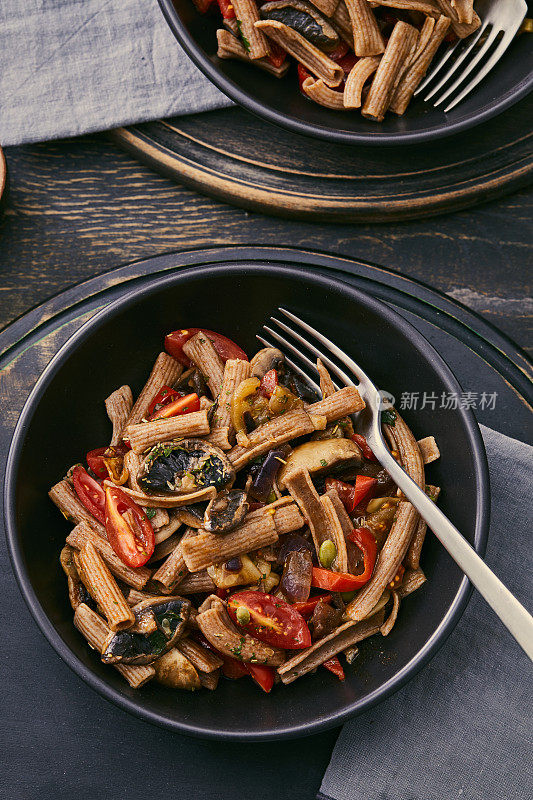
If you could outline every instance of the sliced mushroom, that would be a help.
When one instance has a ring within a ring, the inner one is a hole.
[[[150,664],[173,647],[183,634],[188,620],[191,604],[189,600],[177,596],[175,597],[156,597],[141,602],[135,608],[136,625],[142,630],[148,621],[155,621],[157,629],[151,633],[145,634],[126,630],[111,634],[107,638],[102,649],[102,662],[116,664]]]
[[[209,503],[205,511],[203,528],[212,533],[225,533],[235,528],[243,521],[249,506],[246,493],[240,489],[221,492],[214,498]]]
[[[319,475],[341,467],[353,466],[361,463],[362,457],[360,449],[352,440],[332,438],[318,441],[309,441],[293,449],[278,475],[278,486],[283,489],[289,476],[301,469],[306,469],[311,475]]]
[[[177,512],[181,523],[189,527],[197,529],[202,527],[203,523],[206,506],[206,503],[197,503],[179,508]]]
[[[284,354],[278,349],[273,347],[266,347],[257,352],[250,362],[252,370],[251,375],[260,379],[269,371],[273,369],[279,371],[283,369],[285,362]]]
[[[235,471],[224,452],[217,447],[199,439],[186,439],[178,441],[157,444],[150,450],[143,463],[142,474],[138,480],[142,489],[147,492],[165,491],[180,494],[188,494],[198,489],[212,486],[219,490],[231,486],[235,479]]]
[[[331,50],[339,43],[339,36],[325,17],[321,15],[315,7],[304,0],[274,0],[264,4],[260,9],[260,15],[262,19],[272,19],[291,27],[313,44],[323,50]]]
[[[193,665],[186,656],[181,653],[177,648],[173,648],[160,657],[154,662],[155,676],[155,680],[162,685],[172,688],[184,689],[193,691],[200,688],[201,684],[198,673]]]

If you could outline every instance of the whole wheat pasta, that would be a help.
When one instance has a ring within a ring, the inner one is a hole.
[[[127,601],[130,606],[134,606],[141,602],[145,600],[150,600],[155,599],[158,595],[147,592],[134,589],[130,589],[127,596]]]
[[[222,59],[235,59],[240,60],[258,67],[263,70],[278,78],[283,77],[289,68],[289,63],[287,59],[279,66],[274,65],[266,58],[261,58],[252,60],[244,46],[238,37],[238,27],[235,35],[224,29],[217,29],[217,41],[218,43],[217,56]]]
[[[154,445],[161,442],[166,442],[182,438],[191,438],[205,435],[209,433],[210,427],[206,410],[199,411],[146,423],[133,424],[126,427],[124,434],[129,439],[133,452],[140,454]]]
[[[84,522],[80,522],[71,532],[67,538],[67,544],[77,550],[81,550],[89,542],[93,543],[94,548],[98,551],[112,573],[122,581],[133,588],[139,590],[143,589],[150,577],[151,571],[145,567],[141,567],[134,569],[126,565],[114,552],[107,540],[98,535],[91,526]]]
[[[234,392],[238,385],[244,380],[250,377],[251,373],[251,367],[250,362],[239,359],[228,359],[225,364],[222,385],[220,392],[218,405],[212,423],[212,433],[219,429],[228,429],[228,437],[233,441],[235,432],[232,424],[231,413],[231,404]]]
[[[225,655],[234,657],[237,652],[242,662],[253,662],[273,666],[281,665],[285,658],[284,651],[278,648],[263,643],[247,634],[237,630],[231,621],[224,604],[220,603],[211,605],[212,607],[198,614],[197,620],[200,630],[206,638],[214,647]]]
[[[381,551],[371,579],[358,593],[346,609],[346,614],[355,621],[361,620],[372,610],[390,581],[394,578],[405,556],[417,524],[418,514],[410,503],[401,501],[398,505],[398,509],[391,529]]]
[[[456,14],[459,23],[469,25],[472,23],[474,14],[474,0],[451,0],[451,4]]]
[[[440,457],[440,452],[435,439],[432,435],[421,439],[417,442],[423,461],[424,465],[431,463]]]
[[[268,56],[270,51],[268,42],[263,33],[256,28],[255,24],[259,19],[259,13],[255,0],[235,0],[233,3],[237,20],[240,22],[239,29],[244,45],[249,55],[250,59],[254,60]]]
[[[152,576],[152,583],[158,587],[167,590],[174,589],[187,574],[188,571],[185,564],[182,546],[184,541],[196,535],[196,531],[187,529],[172,552],[164,562]]]
[[[404,575],[402,585],[399,587],[398,592],[400,599],[402,599],[415,591],[419,588],[427,581],[423,571],[419,568],[417,569],[407,569]]]
[[[345,0],[339,0],[339,1],[335,10],[331,17],[330,22],[353,51],[354,45],[354,38],[352,25],[347,7],[346,6]]]
[[[310,76],[302,82],[302,90],[309,98],[319,105],[336,110],[345,110],[343,102],[343,93],[330,88],[326,85],[322,79],[317,80]]]
[[[175,533],[159,544],[155,545],[153,553],[148,563],[151,565],[167,557],[176,547],[181,537],[179,533]]]
[[[419,517],[416,529],[408,550],[406,560],[406,564],[413,569],[417,569],[419,566],[421,553],[427,530],[427,523]],[[435,503],[441,491],[439,487],[427,485],[425,488],[426,493]]]
[[[108,568],[100,555],[91,542],[87,541],[84,547],[80,550],[79,557],[82,572],[80,576],[91,594],[98,604],[107,619],[110,630],[116,631],[131,627],[135,623],[135,618],[125,598]]]
[[[383,6],[408,11],[418,12],[436,19],[440,16],[441,12],[439,8],[433,0],[373,0],[372,6]]]
[[[401,464],[409,475],[421,489],[425,489],[425,482],[424,465],[421,453],[417,442],[413,434],[399,414],[395,411],[396,418],[393,426],[388,425],[384,426],[386,432],[395,442],[399,452]]]
[[[250,443],[248,447],[237,445],[228,453],[228,457],[236,470],[240,470],[251,460],[265,453],[276,445],[280,445],[300,436],[314,432],[315,428],[310,416],[305,410],[299,410],[290,411],[260,426],[250,433],[248,438]]]
[[[166,509],[161,509],[157,508],[159,509],[155,509],[155,513],[150,517],[150,522],[154,531],[158,530],[167,526],[170,520],[168,512]]]
[[[223,659],[218,656],[192,639],[188,637],[181,640],[176,647],[190,660],[194,667],[208,673],[212,672],[219,668],[224,664]]]
[[[105,640],[109,636],[110,630],[102,618],[86,605],[82,603],[76,610],[74,617],[74,625],[86,639],[91,647],[99,653],[101,653]],[[144,685],[155,676],[155,671],[153,667],[149,665],[138,666],[126,665],[114,665],[116,670],[126,679],[132,688],[139,688]]]
[[[228,451],[232,448],[232,444],[229,439],[230,431],[229,425],[224,427],[213,428],[208,435],[204,436],[206,441],[224,451]]]
[[[203,332],[199,332],[186,342],[183,347],[183,352],[196,366],[204,377],[213,399],[217,397],[222,386],[224,369],[224,365],[219,355],[215,349],[210,339]]]
[[[179,584],[179,588],[180,594],[184,595],[197,594],[207,592],[213,592],[216,590],[216,586],[211,577],[204,569],[203,571],[192,573],[188,573],[185,577]]]
[[[360,108],[362,103],[362,94],[363,88],[367,80],[378,68],[380,61],[380,56],[371,56],[362,58],[356,62],[350,71],[346,80],[344,90],[343,101],[345,108]]]
[[[343,388],[326,398],[311,405],[306,408],[306,412],[311,415],[320,416],[325,416],[328,424],[345,416],[361,411],[365,406],[365,404],[355,387],[348,386]]]
[[[324,53],[295,30],[275,20],[262,20],[255,23],[255,27],[264,32],[270,38],[282,47],[318,77],[322,79],[324,83],[333,88],[340,84],[344,76],[344,71]]]
[[[327,17],[332,17],[338,5],[339,0],[313,0],[313,5]]]
[[[138,481],[141,472],[142,460],[140,456],[132,450],[128,450],[124,457],[124,465],[128,472],[128,479],[127,484],[131,490],[142,491]]]
[[[396,622],[399,611],[400,605],[400,597],[397,591],[392,592],[393,605],[388,618],[384,622],[380,628],[381,635],[385,637],[389,635],[393,628]]]
[[[101,536],[105,538],[105,529],[103,525],[90,514],[80,501],[69,480],[63,479],[52,487],[49,491],[48,495],[66,519],[73,524],[78,524],[84,522],[88,525]]]
[[[242,524],[226,534],[212,534],[201,530],[197,536],[182,543],[182,550],[186,565],[190,572],[197,572],[217,563],[222,563],[240,554],[250,552],[278,541],[278,535],[272,515],[265,514],[261,517],[250,521],[245,520]]]
[[[424,77],[430,64],[447,33],[451,20],[445,16],[440,16],[436,22],[427,45],[402,76],[395,90],[390,106],[390,111],[399,115],[404,113],[416,89]]]
[[[351,21],[354,41],[354,51],[356,56],[360,57],[373,56],[385,52],[385,44],[379,26],[371,8],[366,0],[345,0],[346,7]]]
[[[171,386],[175,383],[182,373],[183,369],[181,364],[165,352],[161,352],[158,356],[153,367],[149,377],[145,385],[133,407],[125,425],[130,425],[138,423],[147,416],[150,405],[158,393],[164,385]]]
[[[113,426],[113,431],[110,446],[116,446],[121,441],[124,428],[132,410],[133,404],[133,399],[131,389],[128,385],[123,385],[112,393],[105,401],[106,412]]]
[[[156,547],[171,538],[179,529],[182,523],[181,519],[174,513],[172,517],[169,518],[169,522],[164,526],[155,531],[154,532],[155,543]]]
[[[140,506],[151,508],[177,508],[182,506],[210,500],[216,495],[216,487],[208,486],[191,493],[182,495],[169,494],[149,495],[141,491],[136,491],[124,486],[120,488],[133,499]]]
[[[308,673],[345,649],[378,632],[383,620],[382,612],[369,619],[357,624],[350,622],[345,623],[323,638],[314,643],[310,648],[300,651],[294,656],[283,664],[277,670],[284,684],[289,684],[303,675]]]
[[[317,360],[317,371],[319,376],[320,388],[323,399],[333,395],[336,391],[334,383],[329,372],[319,357]]]
[[[475,11],[473,11],[471,22],[467,24],[459,21],[458,15],[452,4],[449,0],[435,0],[441,9],[443,14],[450,19],[452,28],[455,34],[460,38],[465,38],[471,34],[479,28],[481,24],[481,20]]]
[[[406,23],[399,21],[395,25],[384,53],[380,61],[362,110],[363,116],[379,121],[383,119],[392,97],[392,92],[400,74],[405,67],[405,63],[418,38],[418,31]]]
[[[213,691],[217,688],[219,680],[220,674],[220,670],[216,670],[212,672],[208,673],[198,669],[197,670],[201,685],[211,691]]]

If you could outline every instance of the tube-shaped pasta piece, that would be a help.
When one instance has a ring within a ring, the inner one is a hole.
[[[326,85],[322,79],[316,79],[310,76],[302,82],[302,90],[309,99],[322,106],[336,110],[345,110],[343,102],[343,93],[330,88]]]
[[[406,561],[407,565],[413,569],[417,569],[419,566],[421,553],[427,530],[427,523],[421,518],[419,518],[417,526],[408,550]],[[440,487],[432,486],[427,485],[425,488],[426,493],[435,503],[440,493]]]
[[[338,4],[339,0],[313,0],[313,5],[317,7],[319,11],[327,17],[331,17],[333,14]]]
[[[413,27],[399,20],[394,27],[385,51],[380,61],[369,91],[361,112],[364,117],[378,121],[382,121],[392,98],[392,93],[401,73],[405,69],[405,65],[412,49],[416,44],[418,37],[418,31]]]
[[[322,396],[322,400],[334,394],[336,390],[333,381],[329,372],[319,357],[317,360],[317,370],[319,377],[320,385],[320,389]]]
[[[434,436],[429,436],[417,441],[423,461],[424,465],[431,463],[440,457],[440,452]]]
[[[377,603],[389,583],[395,576],[406,554],[417,524],[418,514],[410,503],[401,501],[398,505],[398,509],[393,524],[381,551],[373,574],[370,580],[358,593],[346,609],[346,614],[355,621],[363,620]]]
[[[133,451],[138,454],[158,443],[181,438],[203,436],[209,433],[210,427],[206,410],[202,410],[178,416],[145,423],[140,423],[126,426],[124,434],[129,440]]]
[[[228,429],[227,435],[230,441],[234,441],[234,435],[235,431],[232,424],[231,413],[231,405],[233,394],[238,385],[244,380],[250,377],[251,373],[251,367],[250,362],[239,359],[228,359],[225,364],[222,385],[220,392],[218,405],[212,423],[212,433],[219,429]]]
[[[101,537],[94,531],[92,527],[85,522],[80,522],[71,532],[67,538],[67,544],[77,550],[82,550],[88,542],[91,542],[113,574],[122,581],[133,588],[139,590],[143,589],[150,577],[151,571],[145,567],[141,567],[134,569],[127,566],[115,553],[106,539]]]
[[[473,6],[474,4],[474,0],[451,0],[451,4],[456,14],[458,23],[470,25],[473,20],[474,10]]]
[[[208,486],[191,493],[182,495],[169,493],[168,494],[148,495],[142,491],[138,491],[122,486],[121,489],[133,499],[138,504],[144,507],[155,508],[177,508],[179,507],[210,500],[216,496],[216,489],[212,486]]]
[[[138,482],[138,478],[140,474],[142,464],[142,460],[140,456],[132,450],[128,450],[125,454],[124,459],[124,465],[128,472],[128,479],[127,484],[132,490],[141,491],[141,488]]]
[[[171,538],[176,532],[182,524],[181,519],[177,516],[172,516],[167,524],[155,531],[154,532],[155,543],[156,547]]]
[[[431,0],[372,0],[372,5],[378,7],[383,6],[402,10],[422,13],[422,14],[436,18],[441,14],[440,10],[436,3]]]
[[[86,605],[82,603],[76,610],[74,617],[74,625],[86,639],[91,647],[100,653],[105,641],[110,634],[110,630],[102,618]],[[143,665],[137,666],[116,664],[115,668],[128,682],[132,688],[139,688],[145,684],[155,676],[155,671],[153,667],[149,665]]]
[[[155,547],[152,555],[148,562],[151,565],[167,557],[175,548],[179,542],[180,538],[180,534],[176,533],[155,546]]]
[[[201,331],[196,334],[183,345],[183,352],[196,366],[203,375],[208,386],[213,399],[217,397],[222,386],[224,370],[224,365],[222,360],[207,335]]]
[[[250,461],[278,445],[283,444],[297,437],[314,432],[315,427],[311,418],[306,411],[298,409],[286,413],[273,419],[257,428],[248,435],[249,443],[248,447],[236,446],[227,454],[236,470],[240,470]]]
[[[419,568],[417,569],[406,569],[402,583],[398,590],[398,594],[401,600],[402,599],[415,591],[419,588],[427,581],[424,572]]]
[[[153,400],[164,385],[172,386],[177,381],[183,370],[182,365],[176,360],[163,351],[158,356],[155,362],[149,377],[145,385],[133,407],[125,425],[130,425],[138,423],[147,416],[149,408]]]
[[[340,626],[331,633],[316,642],[308,648],[299,652],[283,664],[277,670],[284,684],[289,684],[298,678],[310,672],[343,650],[377,633],[383,621],[383,611],[369,619],[356,624],[352,622],[347,622]]]
[[[334,12],[331,16],[330,22],[338,32],[339,34],[350,47],[353,51],[354,45],[354,38],[352,25],[349,13],[346,5],[345,0],[339,0],[338,4]]]
[[[135,617],[106,564],[92,543],[88,541],[80,551],[79,558],[81,569],[81,577],[91,595],[96,601],[107,619],[110,630],[117,631],[131,627],[135,621]]]
[[[409,104],[417,87],[425,76],[427,70],[446,35],[450,24],[450,18],[441,15],[436,22],[428,42],[420,54],[415,58],[401,78],[395,89],[389,110],[401,116]]]
[[[284,76],[289,68],[289,61],[286,59],[279,67],[274,65],[266,58],[261,58],[252,60],[238,36],[238,27],[234,35],[227,30],[223,29],[217,29],[217,39],[218,45],[217,56],[222,59],[237,59],[256,66],[274,76],[279,78]],[[228,22],[235,22],[235,19]]]
[[[346,79],[343,98],[343,103],[346,108],[360,108],[362,103],[362,93],[364,85],[369,77],[377,70],[381,56],[370,56],[359,59],[352,68]]]
[[[307,407],[306,411],[309,415],[318,416],[325,416],[328,424],[345,416],[358,412],[364,408],[365,404],[355,387],[347,386],[326,398]]]
[[[66,519],[74,524],[85,523],[101,536],[105,538],[105,529],[103,525],[90,514],[80,501],[70,482],[65,478],[52,487],[48,493],[50,498],[58,508]]]
[[[421,489],[425,489],[425,480],[424,465],[422,457],[417,441],[410,429],[397,412],[395,412],[396,416],[394,426],[384,425],[386,432],[395,442],[399,452],[402,466]]]
[[[353,29],[354,49],[355,55],[359,57],[373,56],[384,52],[385,48],[385,43],[375,16],[367,0],[345,0],[346,5]]]
[[[126,599],[130,606],[134,606],[141,602],[145,600],[150,600],[155,599],[158,595],[147,592],[134,589],[130,589]]]
[[[273,666],[277,666],[283,663],[285,657],[283,650],[263,643],[246,633],[242,633],[236,629],[231,620],[223,603],[215,603],[208,609],[198,614],[197,619],[200,630],[208,641],[218,650],[225,655],[235,658],[237,656],[242,662],[251,662]]]
[[[212,672],[223,665],[223,659],[214,653],[188,637],[179,641],[177,647],[191,662],[195,668],[207,673]]]
[[[217,563],[221,563],[241,554],[253,551],[278,541],[278,535],[272,514],[265,514],[260,517],[243,523],[231,531],[225,534],[216,534],[200,531],[197,536],[182,542],[182,550],[186,565],[190,572],[197,572]]]
[[[392,630],[396,622],[399,611],[400,605],[400,597],[397,591],[392,592],[393,605],[390,613],[388,618],[384,622],[380,628],[380,631],[383,636],[387,636]]]
[[[182,546],[184,541],[196,535],[196,530],[187,529],[174,549],[168,557],[153,575],[152,581],[157,587],[167,591],[172,590],[184,579],[188,572],[185,563]]]
[[[259,12],[255,0],[234,0],[233,4],[235,11],[236,18],[240,22],[239,29],[244,45],[249,55],[250,59],[254,60],[268,56],[270,51],[268,42],[262,32],[258,30],[255,24],[259,19]]]
[[[259,29],[293,56],[326,84],[333,88],[340,84],[344,76],[343,69],[318,48],[295,30],[276,20],[262,20],[255,23],[255,27]]]
[[[458,16],[450,0],[436,0],[443,14],[449,18],[451,22],[451,26],[455,34],[460,38],[466,38],[480,27],[481,21],[477,13],[473,11],[471,22],[468,24],[459,22]]]
[[[210,575],[204,569],[203,571],[192,573],[188,573],[179,585],[180,594],[184,595],[195,594],[207,592],[213,592],[216,590],[216,586]]]
[[[330,497],[323,494],[320,498],[320,502],[326,514],[329,525],[329,539],[334,542],[336,549],[336,555],[334,560],[329,569],[343,573],[347,573],[349,570],[347,550],[343,527],[337,514],[336,509]]]
[[[131,413],[133,405],[133,399],[131,389],[128,385],[123,385],[112,393],[105,401],[106,412],[113,426],[113,431],[110,446],[116,446],[121,440],[123,431],[127,421]]]
[[[220,670],[216,670],[210,673],[197,669],[197,672],[202,686],[207,689],[213,691],[217,688],[219,680],[220,674]]]

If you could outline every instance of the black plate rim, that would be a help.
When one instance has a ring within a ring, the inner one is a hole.
[[[15,498],[17,470],[26,428],[39,402],[41,393],[49,384],[63,363],[83,340],[102,322],[120,310],[167,285],[177,283],[201,272],[205,278],[220,269],[236,274],[243,273],[245,265],[221,264],[172,272],[131,291],[111,303],[93,316],[68,339],[45,368],[25,403],[14,432],[7,459],[4,487],[4,510],[6,537],[13,571],[26,604],[44,636],[66,664],[93,689],[119,707],[147,721],[181,733],[202,738],[247,741],[291,738],[308,735],[333,727],[370,708],[399,689],[423,667],[443,644],[461,617],[471,594],[471,585],[467,578],[463,578],[444,618],[422,649],[396,674],[372,693],[340,710],[315,720],[312,724],[289,725],[283,728],[257,732],[226,731],[219,729],[207,729],[169,719],[163,715],[152,712],[117,691],[87,668],[63,642],[42,608],[26,573],[23,558],[18,544],[15,516]],[[460,389],[454,374],[426,338],[394,310],[341,280],[319,276],[306,269],[306,279],[327,287],[331,285],[372,309],[408,334],[411,338],[429,349],[435,370],[455,391]],[[474,542],[475,550],[482,555],[487,545],[490,511],[488,463],[479,427],[470,409],[460,409],[470,439],[475,468],[475,479],[478,503]],[[262,267],[246,266],[246,273],[250,271],[296,277],[301,281],[303,270],[289,267]]]
[[[481,111],[467,118],[454,123],[444,123],[420,131],[391,134],[376,133],[362,134],[345,132],[302,121],[274,109],[260,102],[224,75],[210,60],[196,43],[183,24],[171,0],[157,0],[162,12],[172,32],[187,54],[204,75],[228,97],[249,111],[271,123],[282,127],[296,133],[343,144],[362,144],[372,146],[383,146],[404,145],[434,140],[453,135],[473,127],[501,113],[529,94],[533,87],[533,72],[510,91]]]

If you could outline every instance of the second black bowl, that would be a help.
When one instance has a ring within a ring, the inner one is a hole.
[[[265,696],[251,681],[221,682],[216,692],[178,693],[150,683],[139,691],[131,690],[116,671],[104,665],[73,627],[66,582],[57,558],[70,527],[47,497],[47,491],[84,453],[109,441],[110,429],[102,400],[124,382],[138,393],[168,331],[192,324],[224,332],[252,354],[257,348],[255,334],[278,305],[286,305],[325,333],[357,360],[380,387],[401,398],[402,392],[440,397],[442,393],[461,392],[449,369],[428,342],[401,317],[386,306],[341,282],[303,269],[223,264],[173,272],[109,305],[81,328],[62,348],[43,373],[26,404],[17,425],[7,463],[5,492],[6,528],[12,562],[21,590],[40,628],[61,657],[91,686],[121,707],[145,719],[184,733],[213,738],[262,739],[304,735],[336,724],[380,701],[415,674],[443,642],[463,611],[468,595],[468,581],[433,537],[428,535],[421,560],[429,581],[403,603],[398,622],[388,638],[376,637],[361,644],[361,655],[342,683],[324,669]],[[423,410],[404,413],[416,436],[435,435],[443,457],[429,468],[428,481],[442,487],[442,508],[479,552],[484,550],[488,523],[488,479],[484,448],[471,410],[434,411],[427,405]]]

